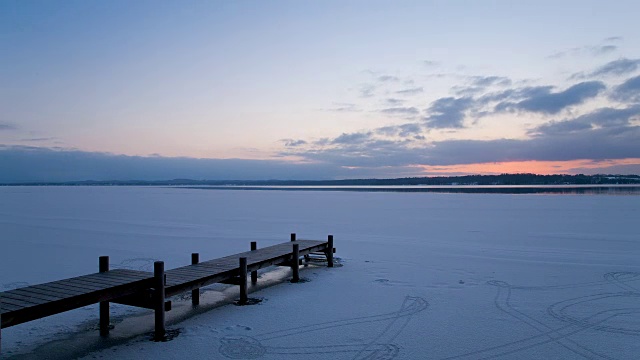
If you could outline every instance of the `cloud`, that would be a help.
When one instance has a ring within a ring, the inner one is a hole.
[[[632,59],[623,58],[616,60],[612,61],[598,68],[589,75],[593,77],[608,75],[622,75],[630,73],[636,71],[640,65],[640,59]]]
[[[400,80],[397,76],[387,75],[380,75],[382,76],[378,76],[377,79],[380,82],[395,82]]]
[[[303,140],[287,139],[282,139],[281,142],[283,142],[286,147],[296,147],[307,144],[307,141]]]
[[[640,126],[625,126],[621,127],[600,128],[582,131],[557,133],[525,139],[463,140],[447,140],[434,142],[430,144],[417,144],[410,140],[375,140],[371,138],[358,143],[321,149],[312,149],[288,154],[301,156],[310,161],[349,167],[398,167],[424,165],[433,166],[463,165],[481,163],[520,161],[566,161],[587,159],[602,160],[637,158],[640,153]]]
[[[522,97],[525,99],[518,101],[506,101],[496,105],[496,110],[499,111],[511,110],[535,112],[546,114],[555,114],[570,106],[581,104],[587,99],[595,97],[607,87],[601,81],[590,81],[576,84],[563,91],[552,93],[550,86],[527,88],[508,94],[507,97]]]
[[[640,105],[636,105],[629,107],[620,109],[607,107],[598,109],[591,112],[572,119],[566,119],[562,121],[553,121],[539,126],[529,131],[530,135],[538,136],[545,135],[555,135],[579,132],[596,128],[604,128],[625,127],[631,125],[631,119],[640,118]]]
[[[35,147],[15,146],[0,146],[0,183],[77,181],[86,180],[163,180],[180,178],[221,180],[304,179],[330,179],[336,177],[370,176],[375,170],[365,169],[353,172],[331,164],[305,164],[274,160],[220,159],[201,159],[178,157],[147,157],[118,155],[103,153]]]
[[[473,86],[482,87],[487,87],[492,85],[505,86],[509,86],[513,82],[509,78],[500,76],[473,76],[470,78]]]
[[[408,88],[395,91],[396,94],[405,95],[413,95],[421,93],[424,91],[423,87],[414,87],[412,88]]]
[[[614,45],[601,45],[603,46],[599,46],[593,47],[591,48],[591,52],[595,55],[600,55],[612,52],[618,49],[618,47]]]
[[[360,97],[366,98],[371,97],[373,96],[376,88],[374,85],[370,84],[365,84],[360,87]]]
[[[395,107],[391,108],[387,108],[380,110],[381,113],[393,115],[417,115],[421,112],[415,107]]]
[[[405,101],[405,100],[394,98],[388,98],[384,101],[388,104],[393,105],[399,105],[404,103]]]
[[[371,132],[357,132],[355,133],[343,133],[331,141],[332,144],[349,144],[360,143],[367,140],[371,138]]]
[[[38,142],[53,141],[56,143],[62,143],[58,141],[59,139],[55,137],[41,137],[39,138],[26,138],[20,139],[20,141],[29,142]]]
[[[542,161],[564,161],[584,159],[592,159],[597,160],[635,158],[640,154],[640,144],[637,140],[640,136],[640,127],[604,128],[574,133],[564,133],[551,136],[541,136],[528,139],[464,140],[452,140],[436,142],[430,152],[430,165],[450,165],[497,162],[537,160]]]
[[[336,107],[332,108],[326,109],[326,111],[337,112],[358,112],[362,110],[359,110],[356,104],[350,103],[335,103]]]
[[[567,121],[552,121],[552,122],[541,125],[530,131],[529,133],[533,135],[552,135],[564,133],[569,133],[581,131],[593,128],[591,124],[585,122]]]
[[[512,83],[511,79],[501,76],[471,76],[467,77],[469,84],[465,85],[458,85],[451,88],[452,92],[458,96],[473,96],[480,93],[484,92],[488,87],[495,86],[503,87],[506,86],[510,86]]]
[[[640,105],[636,105],[620,109],[607,107],[598,109],[587,114],[579,116],[572,121],[579,122],[588,123],[596,126],[605,127],[627,126],[630,125],[632,119],[639,118],[640,116]]]
[[[613,42],[622,41],[623,39],[623,37],[619,36],[612,36],[604,39],[605,42]]]
[[[420,124],[414,123],[409,123],[407,124],[403,124],[396,127],[400,130],[399,131],[398,135],[402,137],[407,137],[412,136],[417,139],[422,140],[426,139],[425,138],[425,137],[419,134],[422,132],[422,127]]]
[[[640,76],[636,76],[627,80],[623,83],[616,87],[611,94],[611,98],[615,100],[622,101],[627,101],[640,102]]]
[[[427,125],[431,128],[462,128],[465,114],[466,111],[469,110],[474,103],[472,98],[468,97],[455,98],[453,97],[447,97],[445,98],[441,98],[433,102],[427,110],[430,115],[424,118]]]
[[[439,66],[440,64],[439,62],[435,61],[428,60],[424,60],[423,63],[426,66],[430,67]]]
[[[426,139],[421,134],[423,128],[421,124],[415,123],[408,123],[400,125],[392,126],[387,126],[376,129],[375,132],[378,134],[388,136],[413,137],[420,141]]]
[[[301,148],[289,153],[311,161],[349,167],[374,167],[443,166],[516,161],[568,161],[590,159],[597,161],[636,158],[640,157],[640,125],[640,104],[620,108],[602,107],[580,115],[546,123],[529,130],[529,138],[519,139],[468,140],[446,140],[426,142],[422,133],[426,127],[463,127],[466,112],[477,105],[477,100],[470,98],[457,98],[451,97],[435,100],[427,111],[431,114],[425,123],[410,123],[394,126],[381,127],[369,132],[343,134],[322,148]],[[509,89],[508,93],[496,98],[558,94],[566,92],[551,93],[548,86]]]
[[[588,46],[579,47],[575,47],[567,50],[557,52],[553,54],[548,56],[548,58],[556,59],[563,58],[569,56],[598,56],[613,52],[618,49],[618,46],[609,44],[604,45]]]
[[[16,130],[17,128],[16,126],[10,123],[0,123],[0,131],[5,130]]]

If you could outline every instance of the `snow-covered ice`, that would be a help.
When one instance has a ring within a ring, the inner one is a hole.
[[[95,272],[99,255],[110,255],[112,267],[151,270],[154,259],[164,260],[166,269],[189,264],[191,252],[199,252],[203,260],[248,250],[250,240],[262,247],[286,241],[292,231],[302,239],[323,239],[333,233],[341,267],[327,268],[319,264],[300,270],[305,283],[288,283],[289,270],[280,268],[261,275],[260,288],[249,296],[264,300],[257,305],[238,307],[228,304],[239,293],[235,286],[215,286],[204,294],[201,309],[191,309],[189,299],[174,299],[174,309],[167,314],[174,339],[159,344],[148,340],[154,322],[151,311],[112,304],[114,329],[109,340],[98,337],[96,305],[2,330],[2,359],[139,358],[268,359],[636,359],[640,353],[640,240],[638,230],[640,196],[532,195],[201,190],[148,187],[0,187],[0,291]]]

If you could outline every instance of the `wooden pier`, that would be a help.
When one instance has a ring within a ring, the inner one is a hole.
[[[0,329],[75,309],[96,303],[100,303],[100,334],[106,336],[109,332],[109,302],[151,309],[155,310],[155,340],[162,341],[165,337],[165,312],[171,310],[171,302],[165,299],[188,291],[192,291],[192,305],[199,305],[199,288],[216,283],[225,283],[238,284],[240,288],[239,304],[245,304],[248,299],[247,277],[249,273],[252,283],[257,282],[257,270],[271,266],[288,266],[292,268],[293,275],[292,282],[299,281],[299,266],[301,257],[308,258],[309,254],[318,253],[325,255],[329,267],[333,267],[333,236],[329,235],[327,241],[309,240],[297,240],[295,234],[291,234],[291,241],[259,249],[256,242],[252,242],[250,251],[201,262],[197,253],[192,254],[190,265],[165,271],[163,261],[154,262],[154,273],[149,272],[120,269],[109,270],[109,259],[105,256],[99,257],[99,272],[93,274],[0,292]]]

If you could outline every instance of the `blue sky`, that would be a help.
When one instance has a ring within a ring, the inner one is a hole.
[[[98,179],[205,178],[217,179],[390,177],[501,172],[640,173],[640,43],[636,26],[640,5],[634,1],[522,1],[274,1],[270,2],[172,1],[2,1],[0,11],[0,154],[1,182]]]

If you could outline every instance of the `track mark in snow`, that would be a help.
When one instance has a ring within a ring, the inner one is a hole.
[[[591,360],[616,360],[612,356],[594,350],[589,347],[574,340],[571,336],[588,330],[609,332],[635,336],[640,335],[640,307],[639,303],[640,293],[628,283],[640,280],[640,273],[628,272],[612,272],[604,275],[604,281],[554,286],[514,286],[502,281],[493,280],[486,283],[496,287],[497,291],[494,302],[497,309],[535,330],[537,334],[526,338],[487,348],[445,358],[440,360],[507,358],[511,355],[540,346],[554,343],[580,357]],[[586,288],[599,285],[612,284],[628,291],[613,293],[598,293],[559,301],[548,306],[547,313],[550,317],[567,324],[555,329],[538,319],[529,315],[513,306],[511,298],[514,291],[545,291],[575,288]]]
[[[263,334],[252,337],[246,336],[227,336],[221,339],[221,345],[218,351],[225,357],[231,359],[255,359],[269,354],[278,355],[300,355],[342,353],[354,353],[352,360],[391,360],[399,354],[399,347],[392,343],[401,333],[415,315],[427,309],[429,305],[427,301],[419,297],[406,296],[398,311],[389,313],[307,325]],[[330,344],[322,346],[298,346],[282,347],[265,345],[268,341],[298,334],[376,322],[387,322],[381,332],[369,341],[352,344]]]

